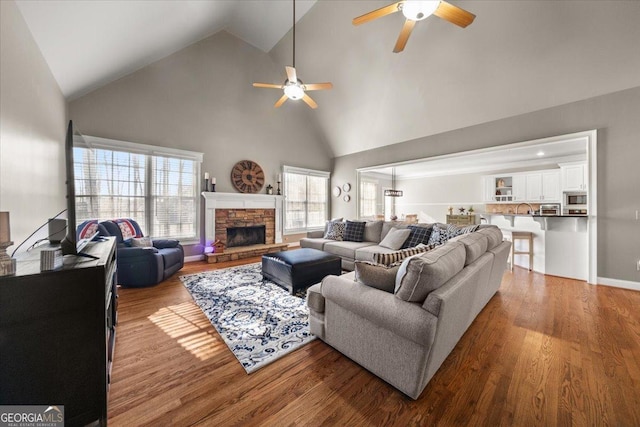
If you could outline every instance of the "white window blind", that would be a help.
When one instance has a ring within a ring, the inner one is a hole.
[[[74,168],[76,196],[76,214],[78,221],[89,219],[99,219],[132,218],[138,222],[145,235],[157,238],[193,239],[198,237],[199,173],[202,154],[182,150],[166,149],[145,145],[85,136],[88,145],[74,147]]]
[[[379,186],[376,182],[361,180],[360,187],[360,218],[374,218],[377,213],[376,210],[378,202]]]
[[[328,189],[330,173],[326,172],[285,166],[283,179],[285,200],[285,232],[296,232],[323,227],[328,217],[329,207]]]

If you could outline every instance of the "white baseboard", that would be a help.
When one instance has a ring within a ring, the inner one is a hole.
[[[609,278],[602,277],[598,277],[598,285],[602,285],[615,287],[633,290],[640,291],[640,282],[629,281]]]
[[[205,259],[204,254],[199,254],[201,255],[197,255],[189,256],[185,257],[184,260],[186,262],[192,262],[201,261]]]

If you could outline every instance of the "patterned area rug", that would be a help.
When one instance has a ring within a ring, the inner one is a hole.
[[[261,262],[242,266],[183,276],[180,277],[181,281],[248,373],[252,372],[282,357],[316,338],[309,332],[308,311],[304,297],[292,296],[283,288],[268,280],[263,280],[261,273]]]

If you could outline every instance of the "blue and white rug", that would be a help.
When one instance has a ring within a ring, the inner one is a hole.
[[[276,360],[316,338],[309,331],[308,318],[309,314],[305,299],[291,295],[283,288],[268,280],[263,280],[261,273],[261,262],[242,266],[188,275],[179,278],[245,369],[248,374]]]

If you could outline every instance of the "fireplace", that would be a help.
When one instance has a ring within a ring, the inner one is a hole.
[[[258,225],[256,226],[230,227],[226,228],[226,235],[227,247],[232,247],[245,246],[259,244],[266,244],[266,225]]]

